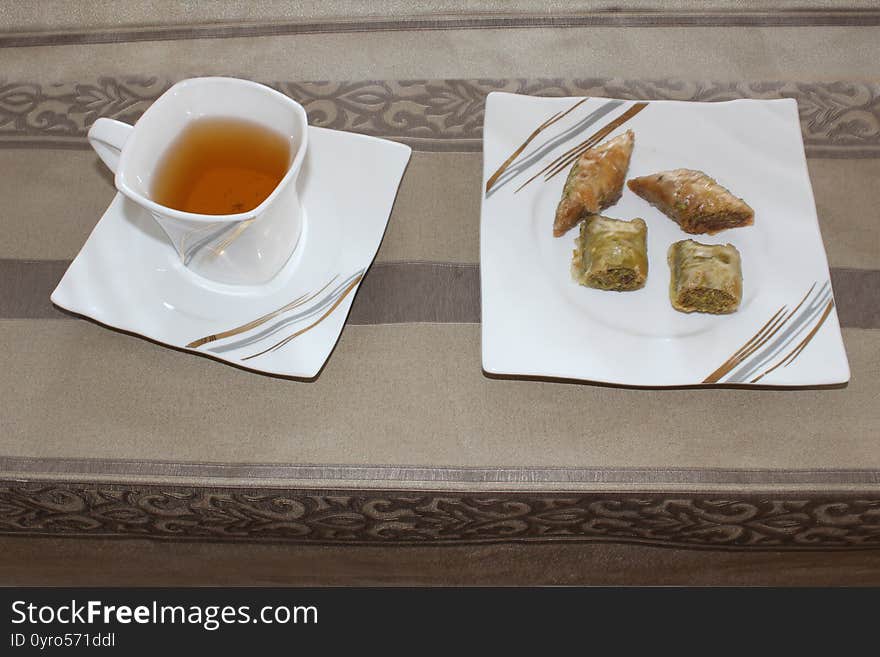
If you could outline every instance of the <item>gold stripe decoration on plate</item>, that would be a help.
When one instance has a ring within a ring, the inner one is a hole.
[[[553,115],[532,132],[529,136],[505,161],[488,180],[486,184],[486,191],[488,193],[498,179],[534,139],[543,131],[566,116],[571,112],[588,100],[588,98],[584,98],[567,110],[563,112],[558,112]]]
[[[554,151],[576,140],[587,130],[616,110],[624,106],[627,101],[612,99],[602,99],[602,103],[577,120],[573,124],[547,135],[542,141],[536,139],[591,98],[582,98],[566,111],[553,114],[535,129],[520,146],[516,148],[490,177],[486,184],[485,194],[488,199],[509,184],[519,179],[541,165]],[[628,121],[648,105],[645,101],[634,104],[618,117],[607,124],[587,139],[574,146],[548,164],[514,191],[517,192],[541,175],[565,162],[571,163],[585,151],[596,145],[613,131]],[[545,180],[549,180],[557,173],[550,171]]]
[[[363,279],[365,269],[361,269],[340,282],[338,273],[316,292],[303,294],[284,306],[239,326],[200,338],[187,344],[187,348],[196,349],[210,344],[209,352],[220,354],[244,348],[257,346],[285,329],[317,317],[314,321],[290,335],[253,354],[243,357],[242,360],[248,360],[281,348],[292,340],[317,326],[335,311]]]
[[[648,102],[639,102],[631,106],[627,111],[585,140],[570,149],[552,161],[517,188],[516,193],[543,174],[545,182],[550,180],[576,161],[582,155],[588,150],[596,146],[614,130],[623,125],[648,106]]]
[[[795,362],[823,325],[835,305],[829,280],[822,285],[817,289],[818,283],[814,283],[796,306],[790,310],[784,305],[778,309],[763,326],[723,363],[703,380],[704,384],[723,383],[756,383],[780,367],[787,367]],[[788,349],[806,332],[804,336],[793,348]]]

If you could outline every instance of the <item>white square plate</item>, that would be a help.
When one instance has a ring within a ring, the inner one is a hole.
[[[552,236],[553,217],[569,167],[548,181],[542,175],[515,191],[547,164],[621,115],[636,103],[602,98],[567,98],[543,98],[491,92],[486,105],[481,222],[482,351],[484,371],[495,374],[577,379],[636,386],[680,386],[718,383],[787,386],[836,384],[848,381],[849,374],[801,138],[796,100],[739,100],[715,103],[654,101],[608,135],[608,139],[630,128],[635,132],[635,144],[627,179],[676,168],[702,169],[751,205],[755,212],[754,226],[727,230],[715,235],[689,236],[669,219],[625,187],[621,199],[602,214],[619,219],[643,218],[648,224],[649,275],[644,289],[621,293],[600,291],[577,285],[569,275],[577,227],[559,239]],[[668,295],[670,274],[665,255],[672,242],[692,237],[704,243],[733,243],[742,255],[744,290],[740,309],[732,315],[684,314],[673,310]],[[486,182],[527,142],[486,194]]]
[[[403,144],[356,134],[310,127],[308,151],[297,184],[304,213],[304,226],[300,244],[282,271],[264,286],[229,286],[208,281],[185,268],[161,228],[147,212],[118,193],[51,296],[56,305],[108,325],[178,348],[192,350],[248,369],[281,375],[310,378],[316,376],[337,342],[359,284],[379,248],[411,149]]]

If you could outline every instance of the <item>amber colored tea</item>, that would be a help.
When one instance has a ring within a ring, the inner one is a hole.
[[[154,201],[167,207],[187,212],[216,215],[233,214],[249,211],[264,201],[275,188],[287,172],[291,159],[289,141],[280,134],[259,124],[241,119],[211,117],[194,120],[168,148],[158,164],[150,195]]]

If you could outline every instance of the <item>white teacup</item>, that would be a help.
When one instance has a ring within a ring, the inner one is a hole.
[[[184,80],[174,85],[152,104],[134,126],[106,118],[97,119],[88,133],[89,142],[104,162],[115,174],[115,185],[122,194],[149,211],[169,237],[185,266],[205,278],[228,284],[260,284],[270,279],[281,270],[296,248],[302,231],[303,218],[295,183],[303,162],[308,143],[307,116],[301,105],[288,97],[261,84],[233,78],[207,77]],[[151,199],[150,192],[156,169],[167,148],[192,121],[207,117],[243,119],[263,125],[290,140],[291,158],[287,172],[269,196],[253,210],[236,214],[214,215],[190,213],[163,206]]]

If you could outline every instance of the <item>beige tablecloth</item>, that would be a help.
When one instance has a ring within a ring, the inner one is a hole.
[[[189,7],[158,1],[114,11],[100,4],[40,3],[46,12],[11,3],[0,8],[0,229],[0,462],[1,532],[378,542],[586,539],[731,546],[860,547],[880,544],[880,403],[880,223],[877,218],[880,165],[880,13],[873,2],[848,11],[797,2],[798,10],[752,2],[666,3],[671,12],[653,12],[658,3],[638,3],[628,11],[605,11],[601,3],[515,3],[438,3],[414,10],[407,3],[263,5],[253,13],[235,3]],[[478,237],[483,107],[486,93],[498,89],[534,94],[718,100],[738,97],[797,98],[811,175],[852,374],[848,387],[827,390],[640,390],[564,383],[490,379],[480,371]],[[48,303],[49,293],[115,193],[112,182],[83,136],[99,115],[133,122],[168,85],[187,76],[229,74],[265,82],[304,103],[312,124],[388,137],[415,148],[375,265],[362,286],[337,348],[316,381],[303,383],[265,377],[175,351],[65,315]],[[672,531],[650,523],[687,517]]]

